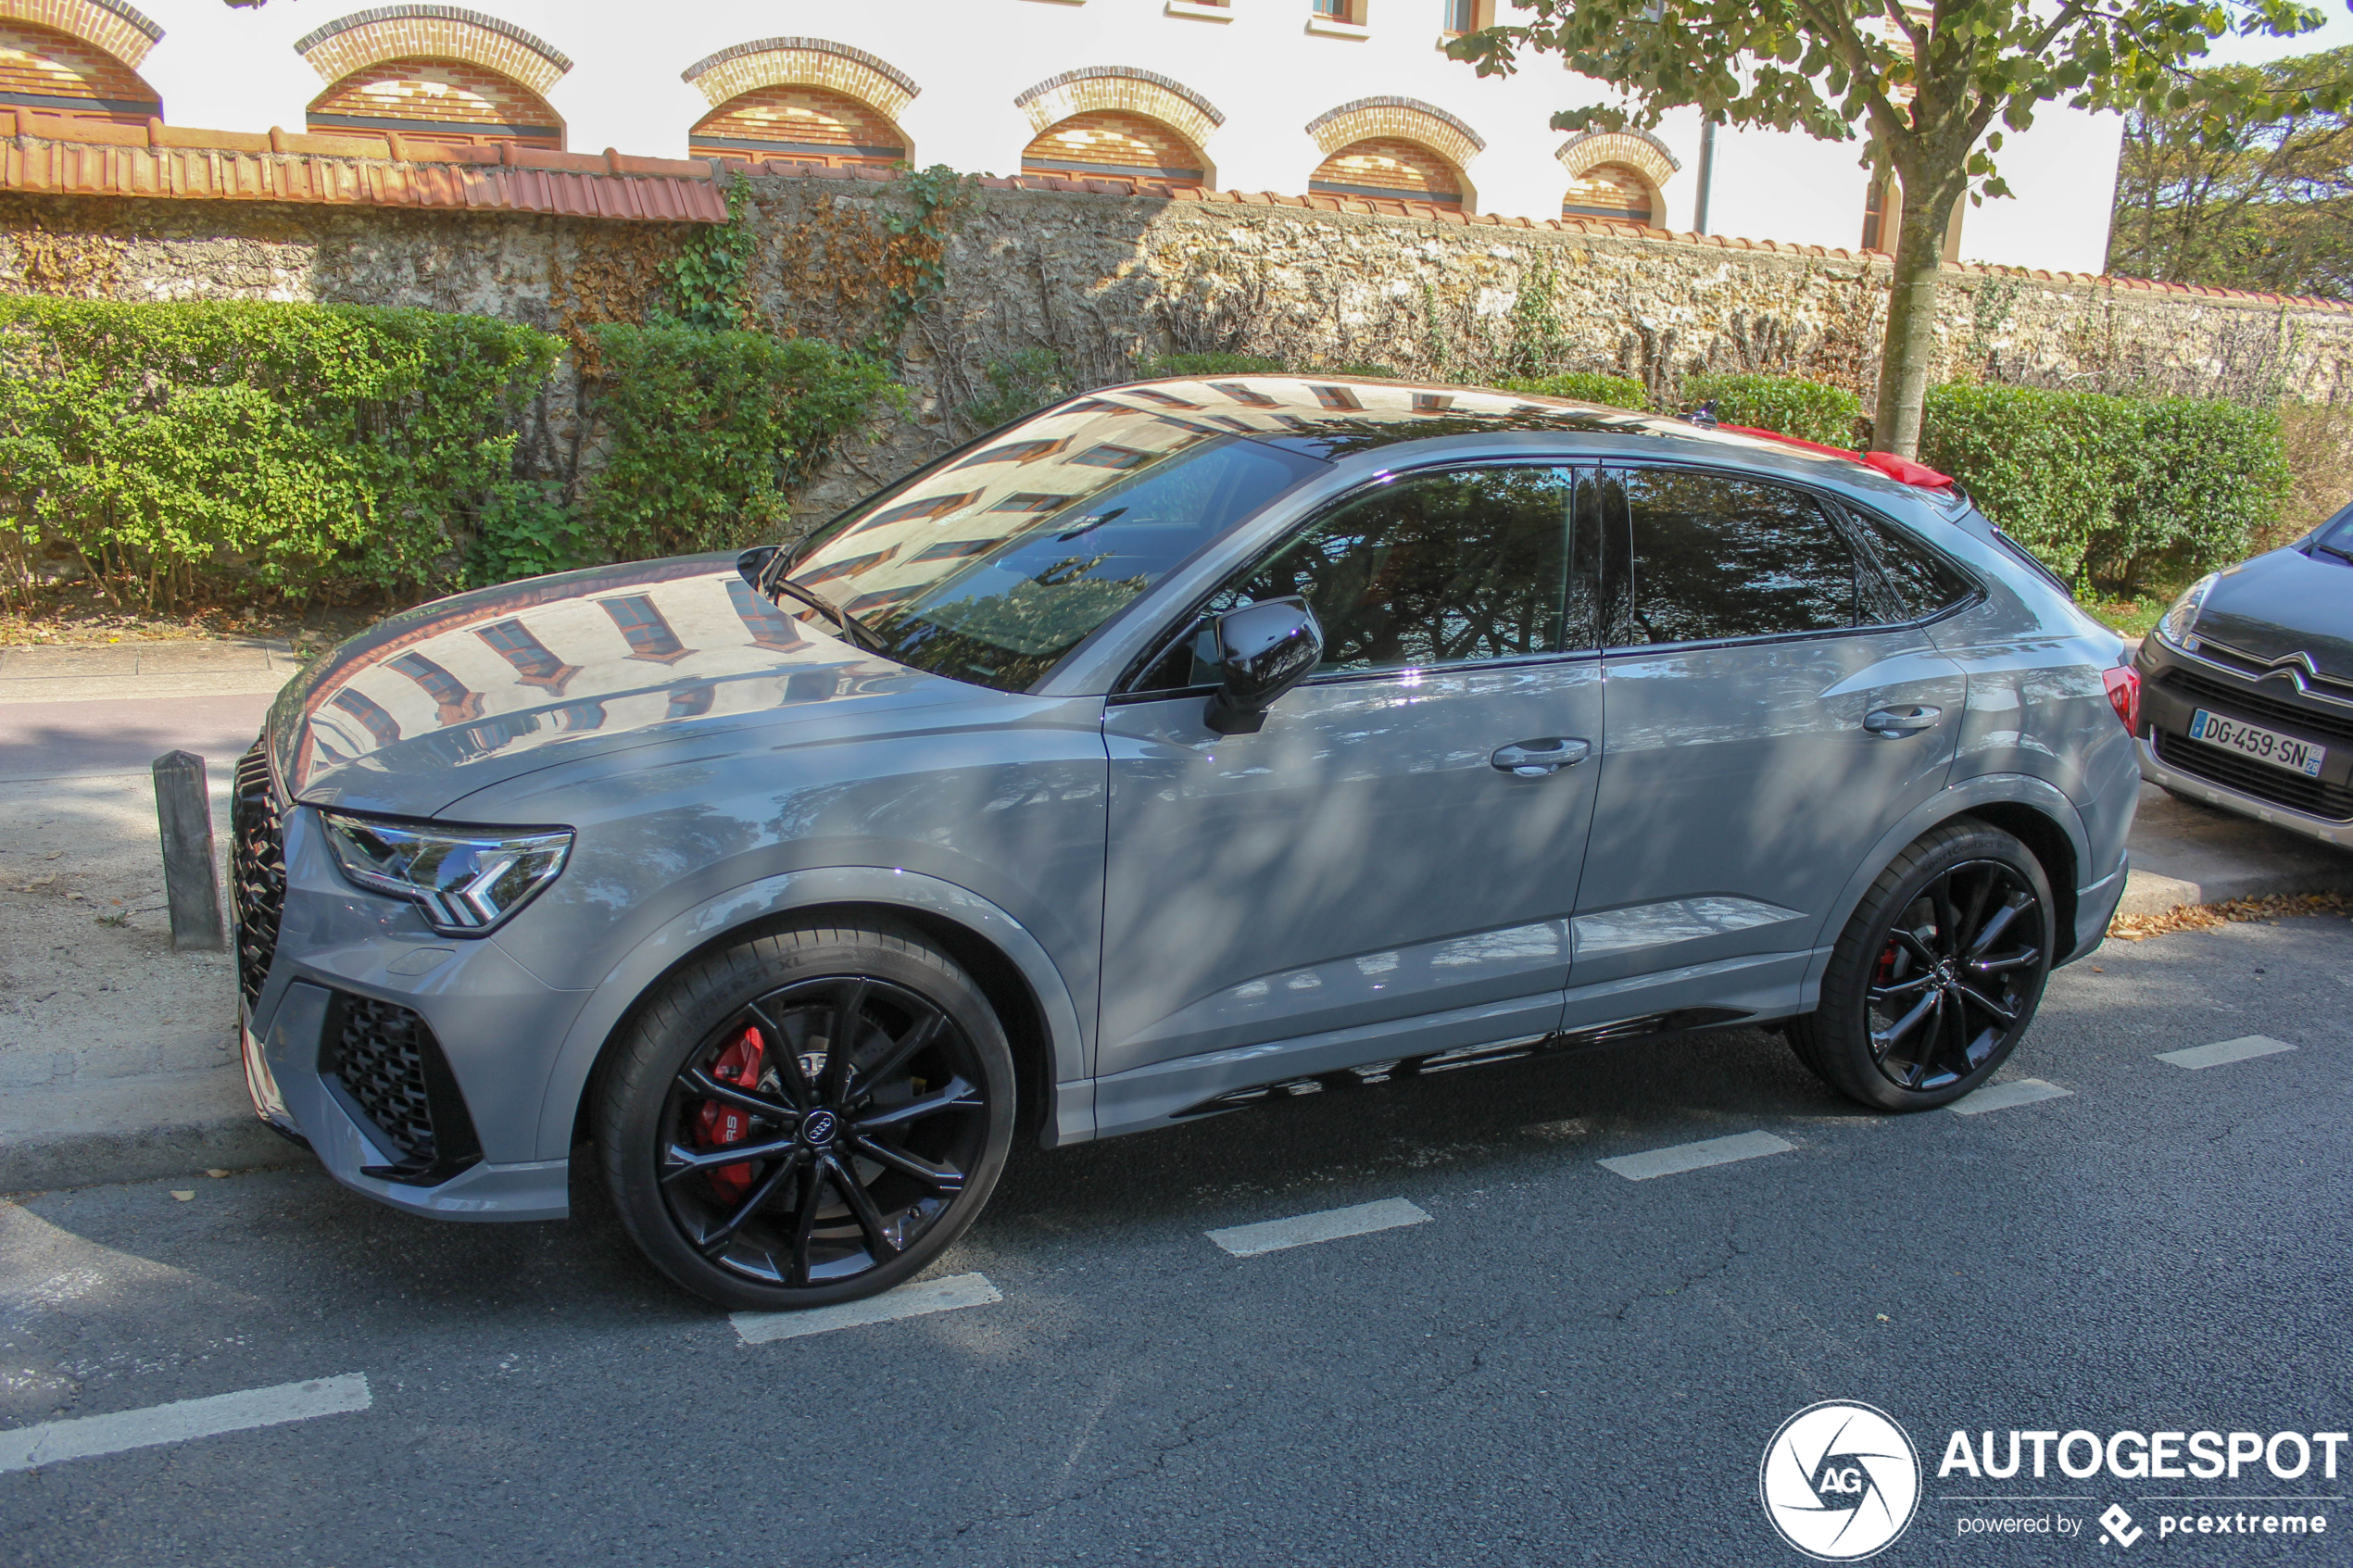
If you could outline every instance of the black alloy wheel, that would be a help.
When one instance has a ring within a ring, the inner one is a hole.
[[[1882,1110],[1916,1110],[1951,1104],[1991,1077],[2024,1035],[2037,1008],[2055,957],[2054,902],[2042,863],[2016,836],[1983,822],[1963,818],[1933,829],[1901,853],[1879,876],[1849,919],[1825,972],[1818,1009],[1789,1023],[1788,1040],[1805,1065],[1849,1097]]]
[[[909,935],[827,928],[762,938],[686,974],[671,987],[681,1007],[648,1009],[649,1024],[618,1061],[606,1097],[603,1155],[624,1223],[650,1258],[681,1284],[727,1306],[772,1309],[821,1305],[875,1294],[916,1273],[968,1225],[988,1196],[1011,1142],[1011,1051],[975,987],[946,957]],[[671,1010],[693,1016],[692,1035],[660,1027]]]
[[[1988,1061],[2032,1007],[2048,953],[2043,901],[2016,868],[1994,860],[1972,860],[1951,867],[1937,876],[1892,929],[1866,993],[1872,1063],[1895,1087],[1913,1092],[1939,1090],[1972,1074]]]

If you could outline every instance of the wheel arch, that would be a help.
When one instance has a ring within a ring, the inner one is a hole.
[[[1079,1015],[1065,983],[1040,944],[1004,910],[953,884],[909,872],[875,868],[837,868],[769,878],[715,897],[669,922],[614,965],[583,1007],[560,1047],[543,1098],[538,1136],[541,1159],[563,1158],[589,1137],[596,1100],[615,1046],[646,1002],[682,969],[712,951],[790,923],[819,918],[881,920],[910,927],[939,947],[973,975],[1004,1025],[1016,1060],[1021,1128],[1046,1148],[1092,1137],[1092,1108]]]
[[[1969,817],[2014,834],[2035,855],[2051,884],[2054,901],[2053,940],[2071,945],[2078,897],[2077,873],[2089,859],[2088,836],[2079,812],[2065,794],[2047,781],[2023,774],[1986,774],[1956,784],[1897,822],[1861,861],[1819,931],[1799,998],[1801,1010],[1818,1006],[1820,983],[1839,936],[1877,877],[1905,848],[1938,825]]]

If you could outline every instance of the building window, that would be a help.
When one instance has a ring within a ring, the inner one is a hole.
[[[1491,0],[1442,0],[1442,29],[1446,33],[1457,35],[1479,31],[1492,24],[1493,19]]]
[[[689,134],[689,156],[752,160],[774,159],[812,162],[827,167],[889,166],[909,157],[907,139],[889,119],[864,104],[840,94],[805,86],[771,86],[734,97],[697,123]]]
[[[568,664],[538,640],[520,620],[512,619],[475,629],[475,635],[514,667],[521,684],[543,689],[560,698],[568,681],[578,672],[578,667]]]
[[[735,611],[748,631],[754,646],[779,650],[799,647],[806,643],[798,623],[773,602],[757,593],[749,583],[738,578],[727,583]]]
[[[463,682],[434,661],[413,652],[403,654],[388,662],[391,669],[416,682],[437,705],[437,724],[442,727],[469,722],[482,716],[483,696],[466,687]]]
[[[66,119],[144,126],[149,119],[161,117],[162,107],[155,93],[138,75],[102,50],[63,31],[12,19],[0,19],[0,107],[24,107]]]
[[[1418,144],[1396,138],[1375,138],[1353,143],[1327,157],[1310,179],[1309,191],[1315,194],[1406,200],[1456,208],[1463,207],[1462,176],[1443,157]]]
[[[1155,180],[1177,184],[1201,185],[1208,182],[1208,163],[1201,152],[1170,127],[1144,116],[1118,111],[1095,111],[1074,116],[1050,127],[1032,141],[1023,153],[1023,173],[1085,178],[1120,177]]]
[[[1361,24],[1362,0],[1311,0],[1311,13],[1318,18],[1353,24]]]
[[[1651,184],[1638,172],[1625,164],[1604,163],[1592,168],[1572,183],[1564,198],[1561,216],[1593,218],[1648,225],[1655,225],[1660,216]]]
[[[668,664],[693,651],[685,648],[648,595],[639,596],[597,600],[612,620],[630,647],[629,658]]]
[[[1874,251],[1890,248],[1881,243],[1887,227],[1885,220],[1889,207],[1890,181],[1875,176],[1867,184],[1860,248]]]
[[[332,134],[339,131],[397,132],[406,139],[439,145],[517,145],[560,150],[564,138],[562,120],[544,100],[520,83],[470,62],[443,59],[406,59],[369,67],[339,81],[311,104],[306,117],[308,130]]]

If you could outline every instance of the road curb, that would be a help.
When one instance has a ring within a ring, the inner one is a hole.
[[[259,1122],[246,1098],[241,1069],[230,1068],[189,1073],[163,1073],[0,1092],[0,1194],[20,1194],[195,1174],[206,1171],[283,1164],[303,1157],[298,1149]]]

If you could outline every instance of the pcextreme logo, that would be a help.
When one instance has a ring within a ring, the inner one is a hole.
[[[1869,1557],[1894,1542],[1911,1522],[1921,1490],[1920,1464],[1911,1441],[1891,1416],[1868,1404],[1832,1400],[1809,1406],[1786,1420],[1768,1444],[1760,1467],[1760,1497],[1768,1517],[1784,1540],[1803,1554],[1823,1562],[1851,1562]]]

